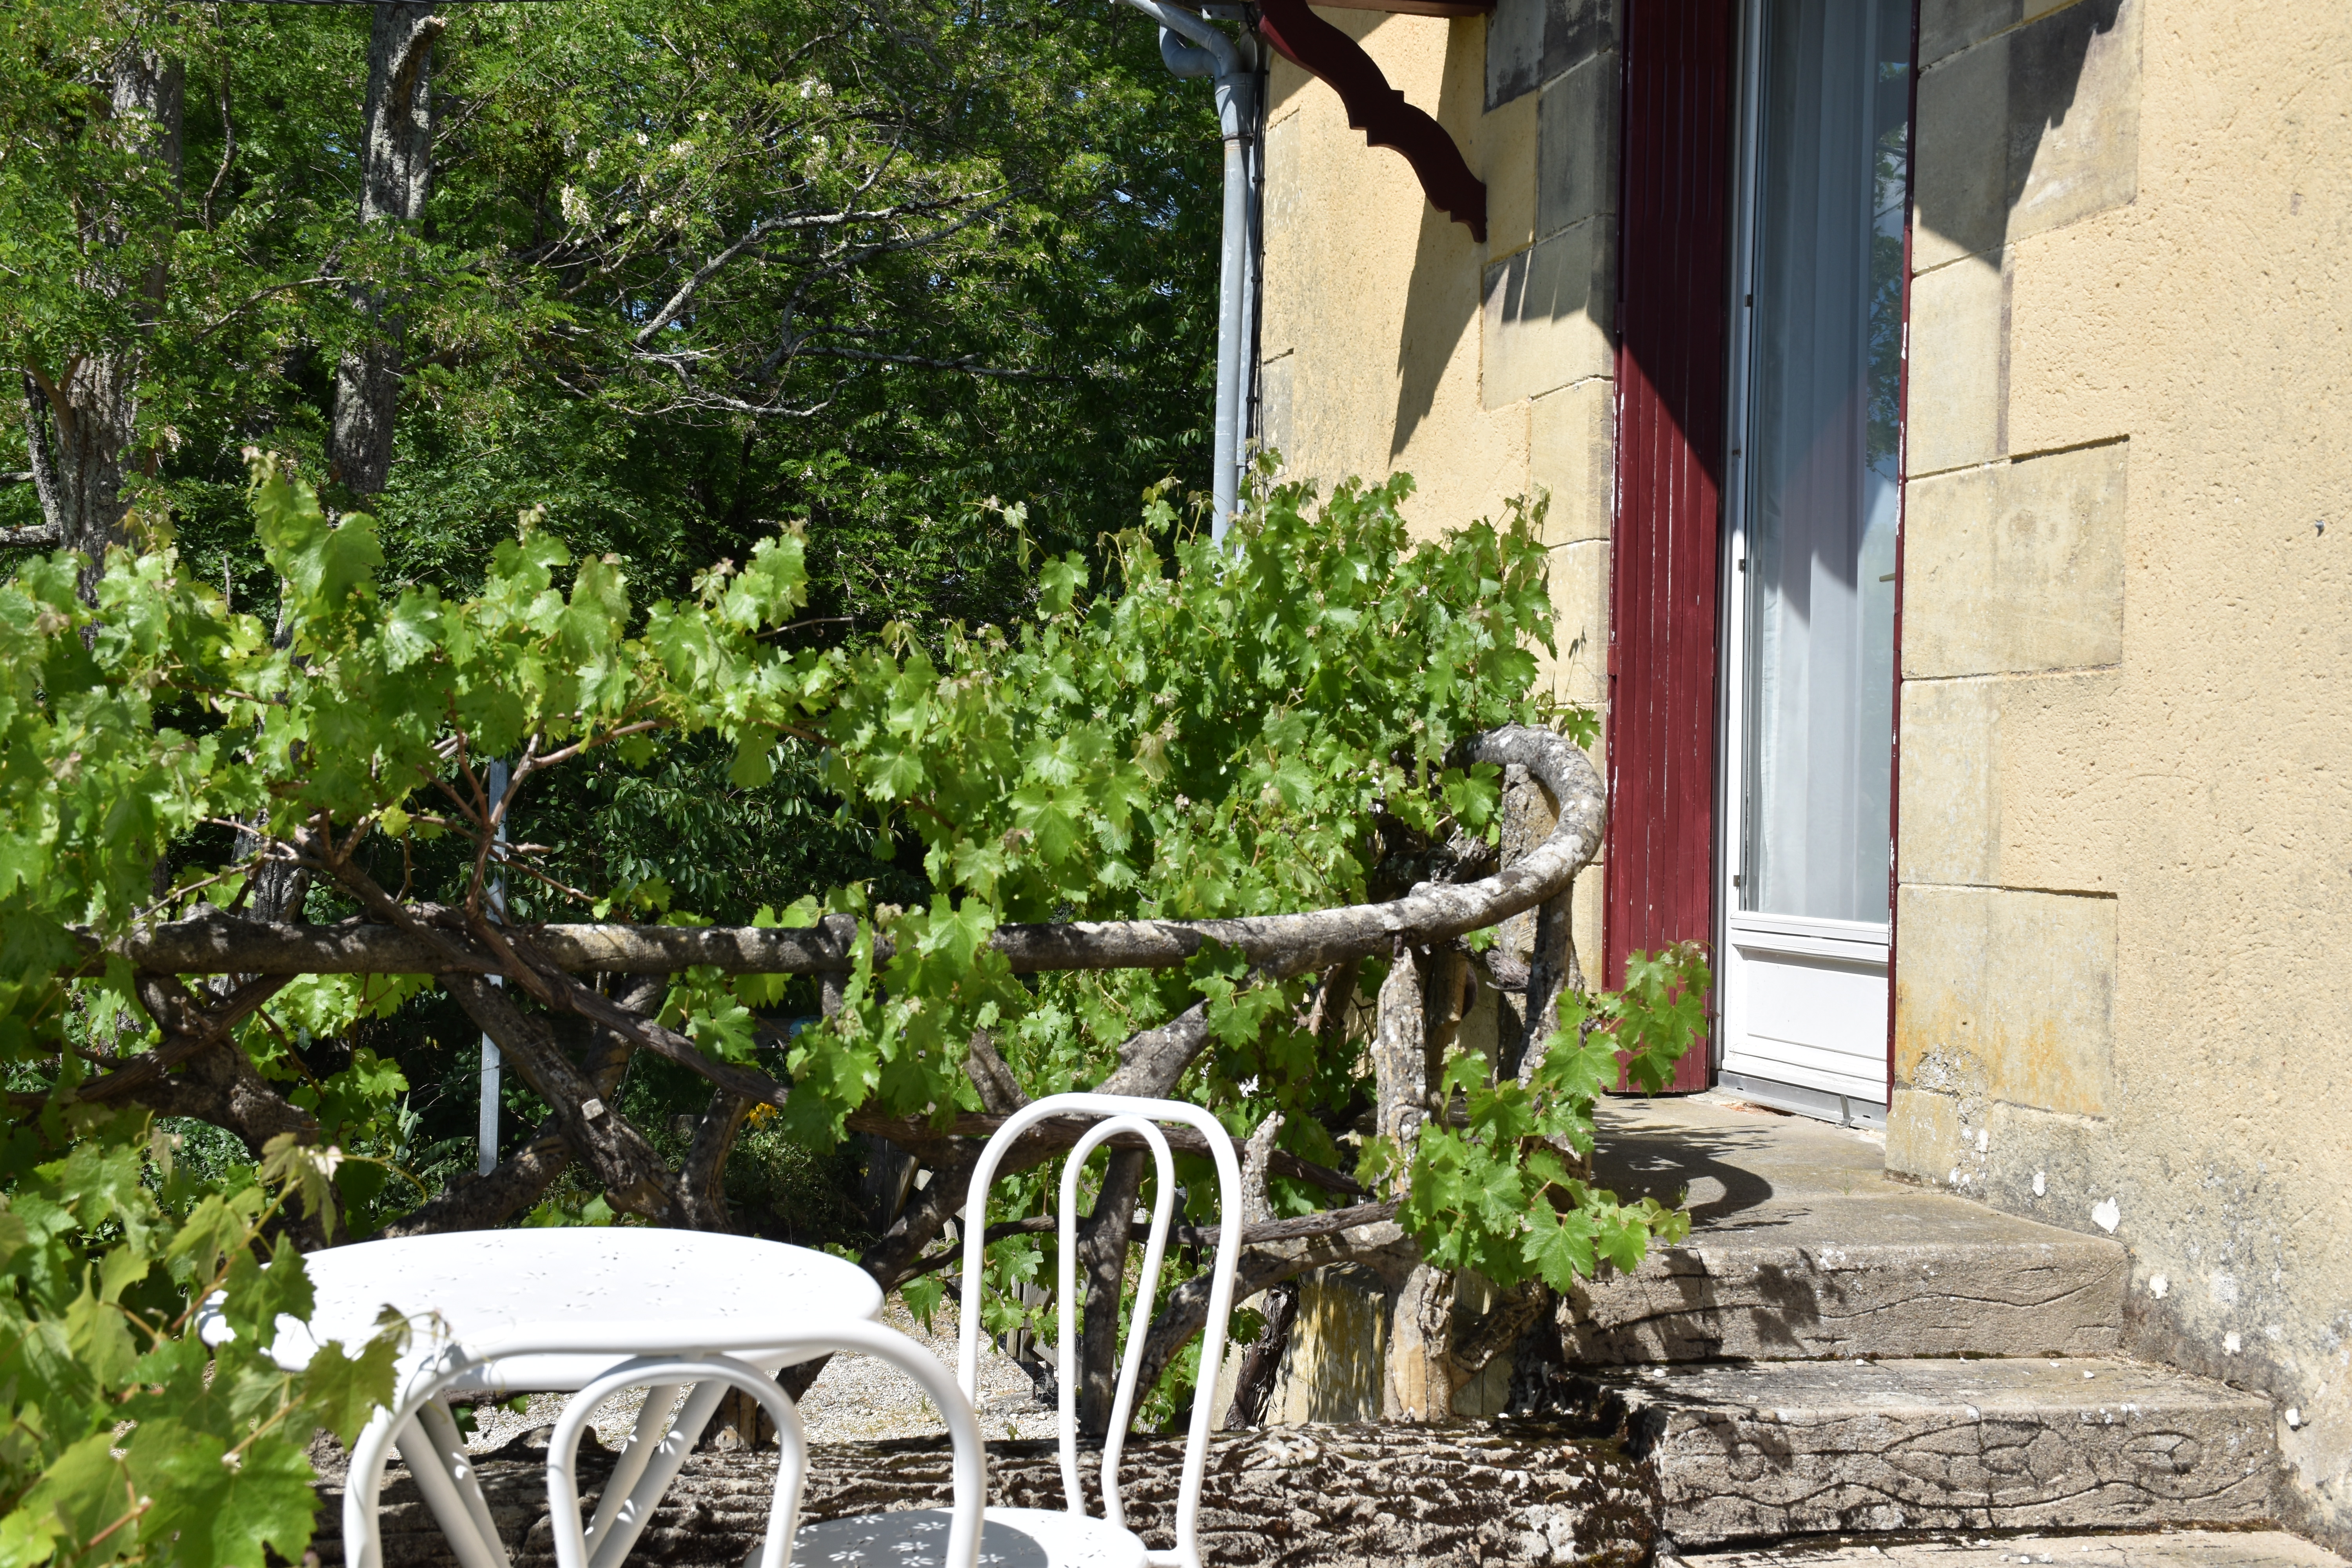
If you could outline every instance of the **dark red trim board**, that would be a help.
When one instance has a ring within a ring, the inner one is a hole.
[[[1725,447],[1728,218],[1733,171],[1734,15],[1731,0],[1628,0],[1625,12],[1619,321],[1617,509],[1613,538],[1607,759],[1611,801],[1605,880],[1604,984],[1622,985],[1626,954],[1713,936],[1717,729],[1718,544]],[[1710,1050],[1702,1043],[1678,1067],[1675,1089],[1702,1089],[1711,1081]]]

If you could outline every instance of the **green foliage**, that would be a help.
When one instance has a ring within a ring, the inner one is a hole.
[[[318,1507],[306,1447],[320,1426],[348,1444],[390,1394],[406,1326],[392,1318],[362,1346],[325,1345],[299,1373],[285,1372],[262,1354],[281,1313],[307,1317],[311,1295],[300,1257],[278,1224],[290,1202],[331,1223],[330,1186],[339,1154],[280,1141],[262,1162],[208,1191],[173,1163],[169,1138],[152,1135],[142,1115],[82,1115],[64,1157],[16,1170],[0,1214],[0,1384],[8,1418],[0,1447],[0,1561],[12,1565],[136,1563],[213,1568],[302,1557]],[[212,1346],[196,1331],[199,1308],[216,1296],[225,1339]]]
[[[1111,539],[1105,583],[1074,552],[1042,562],[1037,614],[1009,627],[948,626],[931,647],[897,627],[877,647],[797,649],[779,635],[805,603],[804,542],[785,531],[695,578],[686,597],[640,600],[615,560],[576,556],[528,511],[467,596],[386,578],[367,515],[328,516],[312,489],[256,453],[250,498],[264,551],[287,588],[276,637],[189,576],[173,549],[110,555],[94,611],[72,597],[73,560],[45,560],[0,590],[0,626],[16,674],[0,785],[0,855],[29,868],[0,900],[17,1070],[69,1090],[79,1058],[54,1054],[58,1019],[122,1049],[131,1016],[119,977],[58,978],[79,945],[201,900],[234,904],[250,869],[205,830],[230,818],[262,821],[381,914],[404,900],[480,908],[497,821],[568,768],[656,778],[691,747],[719,755],[746,790],[787,766],[829,798],[835,827],[892,845],[908,902],[877,902],[867,882],[835,883],[756,920],[804,926],[827,909],[862,914],[843,1007],[775,1051],[755,1026],[792,989],[782,976],[678,975],[662,1016],[712,1057],[788,1070],[793,1092],[766,1133],[826,1150],[856,1110],[940,1118],[980,1106],[964,1055],[983,1030],[1032,1094],[1098,1082],[1127,1039],[1203,998],[1213,1042],[1181,1090],[1244,1131],[1282,1110],[1287,1148],[1338,1163],[1362,1054],[1329,1061],[1296,1020],[1310,977],[1272,982],[1213,946],[1181,970],[1014,975],[988,937],[1007,921],[1249,916],[1361,901],[1394,844],[1496,830],[1497,771],[1460,765],[1458,744],[1476,731],[1547,717],[1529,692],[1551,616],[1535,514],[1416,540],[1400,510],[1411,482],[1263,490],[1224,551],[1184,531],[1165,493],[1151,496],[1144,525]],[[1674,1220],[1577,1184],[1545,1140],[1589,1148],[1591,1100],[1621,1048],[1654,1080],[1694,1037],[1706,975],[1688,952],[1633,965],[1625,993],[1581,1003],[1530,1085],[1486,1085],[1484,1061],[1458,1058],[1450,1070],[1472,1110],[1467,1130],[1433,1129],[1410,1154],[1411,1220],[1445,1266],[1557,1280],[1631,1254]],[[503,872],[541,907],[700,922],[659,879],[612,881],[558,847],[516,842]],[[379,1147],[405,1139],[403,1074],[357,1047],[332,1076],[297,1089],[332,1128]],[[414,993],[417,980],[313,982],[284,1004],[310,1037],[335,1033]],[[300,1047],[265,1012],[241,1036],[264,1070],[307,1079]],[[1018,1243],[991,1260],[999,1287],[1036,1277],[1046,1253]],[[488,798],[478,758],[520,758],[508,798]],[[150,876],[162,855],[179,857],[176,886],[159,899]],[[540,1224],[597,1218],[569,1199],[550,1204]],[[98,768],[84,792],[52,790],[49,780]],[[345,1192],[389,1211],[401,1188]]]
[[[391,488],[372,500],[395,572],[446,586],[476,581],[500,518],[544,503],[583,554],[618,553],[663,593],[790,517],[810,523],[817,615],[872,634],[892,619],[997,616],[1024,592],[1011,529],[982,525],[990,497],[1025,500],[1036,531],[1069,546],[1118,524],[1141,486],[1171,470],[1204,485],[1216,263],[1218,134],[1207,87],[1168,76],[1147,22],[1119,8],[1013,0],[982,12],[944,0],[580,0],[559,7],[469,6],[447,13],[430,63],[437,136],[425,222],[415,227],[358,220],[370,7],[289,6],[211,12],[132,0],[59,0],[0,15],[0,354],[58,384],[96,345],[138,346],[141,515],[173,519],[203,575],[267,600],[276,589],[246,543],[237,448],[259,431],[322,476],[336,362],[382,327],[352,302],[362,290],[398,300],[405,378]],[[108,110],[106,63],[131,37],[181,65],[186,121],[177,172]],[[0,488],[0,526],[36,521],[30,487]],[[0,468],[26,468],[15,414],[0,425]]]
[[[1651,1240],[1679,1241],[1688,1233],[1688,1214],[1647,1197],[1629,1205],[1575,1174],[1569,1162],[1591,1154],[1594,1100],[1623,1076],[1654,1093],[1670,1082],[1674,1065],[1702,1032],[1709,973],[1696,944],[1687,943],[1657,955],[1630,954],[1624,991],[1595,996],[1562,995],[1559,1026],[1525,1083],[1495,1077],[1485,1058],[1457,1049],[1450,1055],[1435,1097],[1443,1104],[1463,1096],[1465,1126],[1433,1121],[1422,1129],[1407,1171],[1401,1222],[1413,1232],[1429,1261],[1441,1268],[1474,1270],[1504,1288],[1532,1278],[1562,1290],[1605,1262],[1627,1272],[1638,1266]],[[1377,1179],[1393,1168],[1397,1152],[1373,1150],[1366,1173]]]

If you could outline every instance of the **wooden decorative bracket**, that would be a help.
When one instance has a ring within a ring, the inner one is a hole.
[[[1486,195],[1485,184],[1473,174],[1454,140],[1432,116],[1408,102],[1360,45],[1339,28],[1315,16],[1305,0],[1260,0],[1258,31],[1280,55],[1331,86],[1339,93],[1352,128],[1364,132],[1369,145],[1396,150],[1410,163],[1430,201],[1482,242],[1486,238]]]

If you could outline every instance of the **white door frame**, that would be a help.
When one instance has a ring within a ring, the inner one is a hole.
[[[1749,474],[1750,363],[1762,92],[1764,0],[1741,0],[1733,216],[1726,471],[1723,497],[1716,888],[1717,1016],[1713,1047],[1717,1085],[1761,1103],[1851,1125],[1883,1126],[1886,1111],[1885,1040],[1890,925],[1747,912],[1740,909],[1740,885],[1747,861],[1744,756],[1748,604],[1746,587]],[[1807,1039],[1765,1034],[1751,1025],[1789,1019],[1792,1005],[1804,1011]],[[1852,1047],[1873,1039],[1867,1058]]]

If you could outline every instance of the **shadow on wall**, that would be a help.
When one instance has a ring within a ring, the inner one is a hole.
[[[1402,454],[1414,433],[1430,414],[1454,349],[1477,314],[1481,248],[1470,239],[1467,230],[1423,199],[1416,249],[1396,351],[1398,390],[1390,458],[1392,462]],[[1465,68],[1483,47],[1483,28],[1458,24],[1450,26],[1439,101],[1431,112],[1459,142],[1479,116],[1475,89],[1465,90],[1465,83],[1477,79]]]
[[[1431,413],[1439,384],[1465,331],[1475,325],[1482,338],[1478,374],[1482,404],[1490,410],[1607,371],[1614,353],[1613,318],[1615,168],[1617,0],[1502,0],[1484,26],[1458,22],[1451,30],[1437,118],[1467,147],[1475,169],[1488,182],[1493,245],[1483,250],[1441,215],[1425,207],[1397,349],[1398,395],[1391,456],[1399,457]],[[1503,112],[1527,97],[1536,100],[1517,112]]]
[[[2136,194],[2140,0],[2080,0],[2023,26],[2015,25],[2028,0],[2009,0],[2005,5],[1962,5],[1957,0],[1927,0],[1921,14],[1917,142],[1914,205],[1920,237],[1916,264],[1921,270],[1960,257],[1997,252],[2011,240],[2130,200]]]

